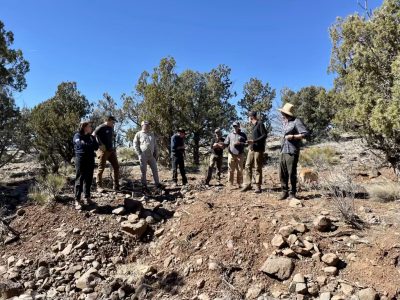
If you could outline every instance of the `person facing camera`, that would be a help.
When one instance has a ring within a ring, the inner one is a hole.
[[[99,147],[99,146],[95,138],[91,135],[92,131],[92,126],[90,121],[82,121],[79,126],[79,131],[73,136],[73,141],[75,156],[76,175],[75,180],[74,190],[75,196],[75,208],[79,210],[82,208],[81,195],[83,191],[84,197],[87,203],[90,204],[91,202],[91,187],[93,179],[93,175],[95,163],[95,152]]]

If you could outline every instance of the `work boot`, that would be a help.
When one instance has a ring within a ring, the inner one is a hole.
[[[289,195],[288,194],[285,190],[284,193],[283,191],[280,197],[278,197],[278,200],[283,200],[287,199]]]
[[[239,191],[244,192],[248,191],[252,189],[251,185],[246,185]]]

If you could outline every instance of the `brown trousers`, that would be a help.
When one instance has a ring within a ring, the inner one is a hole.
[[[99,150],[98,153],[99,162],[97,175],[96,179],[96,183],[98,187],[102,187],[103,184],[102,179],[103,173],[105,169],[107,160],[111,163],[114,173],[114,184],[113,182],[114,188],[119,186],[119,165],[117,157],[116,152],[115,150],[104,150],[106,151]]]
[[[253,168],[255,168],[255,184],[259,187],[261,188],[262,180],[262,170],[264,153],[251,150],[248,151],[245,167],[245,186],[251,186],[252,184],[253,172]]]
[[[243,172],[244,158],[244,154],[239,154],[237,155],[229,153],[228,156],[228,163],[229,177],[229,181],[231,185],[234,185],[234,176],[235,170],[237,173],[237,184],[241,185],[243,182]]]

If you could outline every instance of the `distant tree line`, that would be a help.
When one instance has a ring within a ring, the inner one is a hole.
[[[12,48],[14,38],[12,32],[5,29],[0,20],[0,111],[2,116],[0,123],[0,167],[12,161],[22,152],[33,150],[37,151],[43,164],[56,173],[62,163],[69,163],[73,157],[72,136],[81,118],[89,118],[99,125],[106,113],[112,113],[119,121],[116,129],[119,144],[130,143],[142,120],[149,120],[159,138],[162,160],[168,162],[170,137],[178,127],[184,127],[188,132],[189,152],[195,165],[201,162],[201,149],[207,145],[214,129],[219,127],[227,131],[233,121],[241,118],[245,120],[248,111],[257,110],[268,129],[272,130],[273,116],[272,105],[277,93],[268,83],[252,77],[243,85],[243,95],[236,106],[231,102],[237,95],[232,87],[231,70],[227,65],[219,65],[207,72],[187,70],[177,74],[175,58],[171,57],[162,58],[159,64],[150,72],[144,71],[138,79],[134,90],[130,95],[122,94],[120,104],[107,93],[93,104],[78,90],[76,82],[64,82],[59,84],[54,96],[30,109],[19,109],[15,104],[13,93],[22,91],[26,86],[25,74],[29,71],[29,64],[23,57],[23,52]],[[327,138],[332,131],[342,130],[354,132],[366,141],[370,148],[381,150],[392,167],[400,173],[400,4],[398,0],[385,0],[380,8],[363,16],[355,14],[339,20],[329,29],[333,46],[329,70],[335,74],[334,87],[330,90],[316,86],[306,86],[297,91],[286,88],[281,91],[281,102],[292,102],[297,109],[297,114],[308,126],[311,131],[311,140],[316,142]]]

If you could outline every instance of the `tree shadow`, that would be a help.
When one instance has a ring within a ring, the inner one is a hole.
[[[30,188],[34,185],[35,180],[31,178],[32,179],[25,179],[19,180],[4,184],[0,184],[0,215],[6,216],[14,214],[16,212],[17,208],[29,202],[29,198],[28,196]]]

